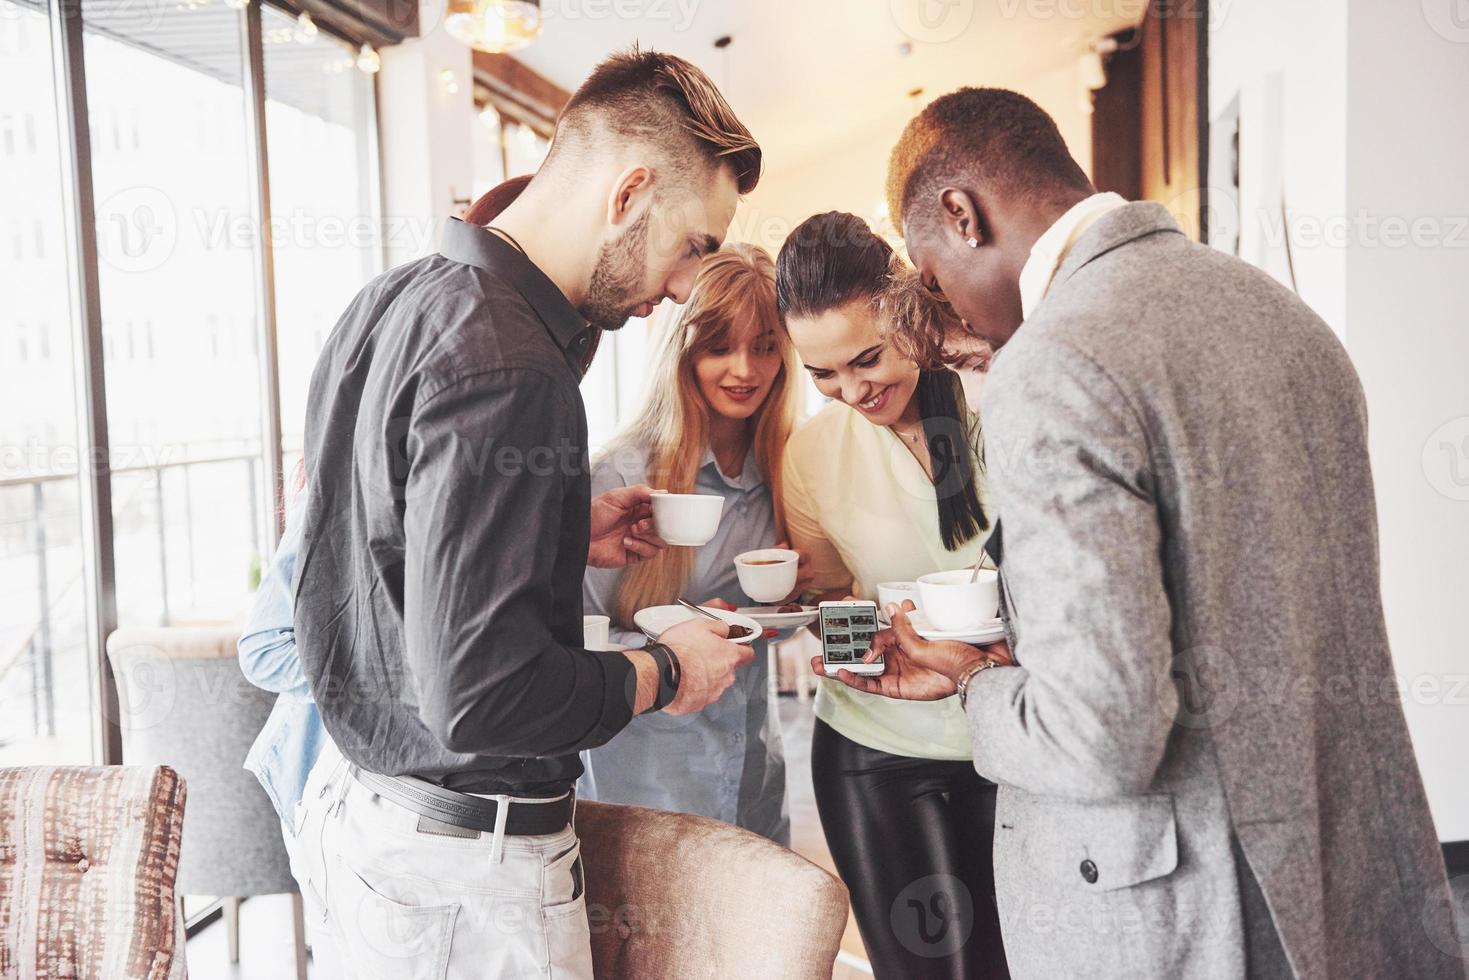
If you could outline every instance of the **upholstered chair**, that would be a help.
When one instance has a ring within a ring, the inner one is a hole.
[[[637,807],[579,802],[575,822],[580,837],[595,970],[598,978],[782,978],[786,980],[830,980],[848,914],[848,891],[838,879],[793,852],[748,831],[710,819]]]
[[[108,980],[179,980],[186,977],[183,922],[174,895],[185,807],[185,787],[177,773],[167,767],[0,767],[0,976]]]

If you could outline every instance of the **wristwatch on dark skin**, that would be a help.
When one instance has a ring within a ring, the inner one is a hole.
[[[999,666],[999,661],[985,658],[965,669],[958,678],[956,684],[957,691],[961,704],[961,708],[967,708],[967,693],[968,687],[973,677],[984,670]]]

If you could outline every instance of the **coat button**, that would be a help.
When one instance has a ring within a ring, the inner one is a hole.
[[[1085,859],[1080,865],[1080,873],[1084,880],[1089,884],[1095,884],[1099,876],[1098,869],[1094,862],[1089,859]]]

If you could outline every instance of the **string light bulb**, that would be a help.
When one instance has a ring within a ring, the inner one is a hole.
[[[456,74],[452,69],[443,69],[440,74],[440,78],[444,91],[450,95],[454,95],[458,93],[460,89],[459,83]]]
[[[376,74],[381,68],[381,57],[369,44],[362,44],[356,59],[356,67],[365,74]]]
[[[302,44],[308,44],[313,43],[318,33],[318,29],[309,13],[303,11],[298,17],[296,23],[295,39]]]

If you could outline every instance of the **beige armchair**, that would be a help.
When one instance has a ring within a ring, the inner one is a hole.
[[[750,832],[709,819],[636,807],[580,802],[575,823],[580,836],[595,970],[600,980],[676,978],[778,978],[830,980],[847,917],[847,888],[830,874],[796,854]]]
[[[74,978],[78,980],[183,980],[186,976],[183,923],[175,901],[175,880],[185,805],[185,785],[171,768],[116,767],[37,767],[0,769],[0,968],[4,977]]]

